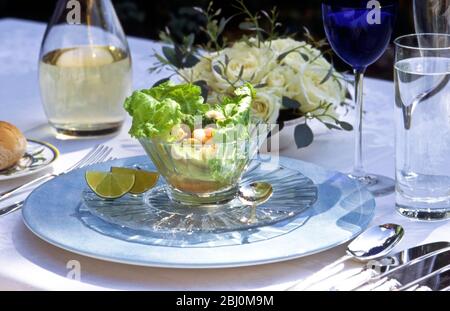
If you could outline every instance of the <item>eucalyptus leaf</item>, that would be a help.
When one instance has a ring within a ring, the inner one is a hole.
[[[256,27],[257,26],[253,23],[249,22],[243,22],[239,24],[239,28],[242,30],[251,30],[251,29]]]
[[[299,51],[300,56],[304,59],[304,61],[308,62],[309,60],[309,56],[307,54],[300,52]]]
[[[277,57],[277,62],[280,63],[285,57],[289,55],[292,51],[288,51],[286,52],[285,52],[281,54]]]
[[[328,69],[327,75],[323,78],[319,84],[323,84],[331,78],[333,74],[334,68],[333,66],[330,66],[329,71]]]
[[[292,109],[299,109],[301,105],[298,101],[285,96],[283,96],[282,100],[282,104],[285,108]]]
[[[248,22],[243,22],[239,24],[239,27],[241,30],[254,31],[267,33],[263,28],[259,27],[257,27],[254,23]]]
[[[220,20],[217,32],[218,37],[220,35],[221,35],[224,30],[226,26],[234,17],[234,15],[226,19],[225,18],[221,18],[221,20]]]
[[[228,66],[230,62],[230,61],[229,57],[226,53],[224,57],[225,59],[225,65]]]
[[[201,95],[203,98],[205,103],[207,102],[209,91],[209,87],[206,81],[204,80],[198,80],[200,81],[196,81],[192,84],[199,86],[201,89]]]
[[[200,13],[204,14],[205,13],[203,9],[200,7],[193,7],[193,11],[194,10]]]
[[[340,121],[338,122],[342,129],[346,131],[351,131],[353,130],[353,126],[349,123],[344,121]]]
[[[314,136],[314,135],[311,129],[308,125],[308,124],[304,123],[299,125],[295,127],[294,134],[295,142],[298,148],[303,148],[308,146],[313,142]]]
[[[279,63],[287,56],[291,53],[297,51],[299,49],[304,47],[304,45],[300,45],[300,46],[293,48],[287,51],[280,54],[277,58],[277,62]]]
[[[334,124],[325,122],[323,123],[328,129],[332,130],[333,129],[338,130],[342,130],[342,128]]]
[[[237,81],[241,80],[242,77],[244,72],[244,66],[242,65],[240,69],[239,76],[238,74]]]
[[[214,71],[220,75],[222,75],[222,68],[218,65],[214,65],[213,68]]]
[[[267,86],[267,83],[259,83],[261,84],[254,85],[255,90],[256,89],[261,88],[263,88]]]
[[[177,58],[175,49],[166,46],[162,48],[162,51],[166,59],[174,66],[178,68],[180,68],[180,64]]]
[[[183,63],[183,67],[186,68],[191,68],[195,66],[196,64],[200,62],[200,59],[195,56],[191,54],[189,54],[186,58]]]
[[[168,64],[168,60],[162,56],[157,53],[154,54],[154,55],[159,62],[163,64]]]
[[[261,12],[269,21],[271,19],[270,16],[267,11],[263,10],[261,10]]]
[[[164,83],[169,81],[170,79],[170,77],[166,77],[168,78],[164,78],[160,80],[158,80],[158,81],[154,83],[152,87],[156,87]]]

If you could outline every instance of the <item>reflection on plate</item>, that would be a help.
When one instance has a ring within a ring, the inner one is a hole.
[[[0,181],[7,180],[30,175],[40,171],[48,167],[56,160],[59,155],[59,152],[56,147],[48,143],[30,139],[27,139],[27,149],[25,155],[19,160],[17,164],[7,169],[0,171]]]
[[[279,157],[279,165],[299,172],[313,181],[318,190],[317,200],[311,207],[294,217],[266,226],[220,233],[206,233],[192,232],[190,241],[185,233],[181,232],[184,242],[177,233],[162,232],[158,235],[167,243],[160,245],[155,245],[155,236],[149,235],[147,231],[132,229],[108,222],[92,214],[83,203],[83,193],[86,189],[84,175],[86,170],[107,170],[112,166],[130,166],[137,164],[155,169],[148,157],[142,156],[106,162],[74,171],[56,178],[39,187],[28,198],[23,209],[23,219],[28,228],[38,236],[52,244],[67,250],[87,256],[114,262],[147,266],[178,268],[211,268],[247,266],[288,260],[316,253],[337,246],[350,240],[367,228],[374,215],[375,201],[372,195],[357,182],[340,173],[326,170],[310,163],[283,157]],[[168,242],[171,238],[175,240],[172,247]],[[64,192],[63,196],[53,195]]]

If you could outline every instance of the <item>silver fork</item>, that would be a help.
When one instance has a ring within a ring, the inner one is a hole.
[[[42,176],[22,185],[2,193],[0,193],[0,201],[5,199],[13,195],[21,190],[26,188],[32,185],[37,184],[45,180],[56,177],[60,175],[65,174],[76,168],[80,168],[91,163],[96,163],[97,158],[100,161],[107,157],[111,152],[113,148],[103,145],[97,145],[86,155],[79,161],[72,166],[62,172],[58,173],[49,173]]]
[[[42,176],[30,182],[18,187],[8,191],[3,194],[0,198],[3,199],[12,195],[18,191],[27,187],[31,185],[41,183],[44,181],[52,179],[56,177],[67,173],[75,169],[82,168],[86,166],[102,162],[106,160],[112,160],[113,158],[106,159],[112,151],[112,148],[104,145],[99,145],[95,147],[86,155],[79,161],[67,169],[62,172],[58,173],[50,173]],[[18,210],[23,206],[24,200],[13,204],[4,208],[0,208],[0,216],[8,214]]]

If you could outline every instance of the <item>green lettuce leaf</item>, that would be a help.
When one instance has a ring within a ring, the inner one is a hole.
[[[146,89],[134,92],[131,96],[126,99],[124,107],[132,118],[132,126],[129,132],[132,137],[139,138],[156,138],[170,141],[175,138],[170,135],[173,128],[177,125],[184,124],[188,126],[193,130],[196,121],[202,123],[206,121],[205,116],[206,112],[213,110],[219,111],[223,114],[224,118],[216,121],[217,127],[227,134],[235,125],[248,126],[250,122],[250,108],[252,100],[254,97],[254,89],[249,83],[240,88],[236,89],[234,97],[226,97],[221,104],[213,106],[205,103],[201,93],[201,89],[198,85],[188,84],[173,85],[169,82],[166,82],[150,89]]]
[[[127,112],[133,117],[132,126],[129,132],[131,136],[138,138],[148,137],[149,138],[159,137],[163,138],[168,136],[174,125],[181,123],[182,115],[180,105],[175,101],[169,98],[164,98],[163,100],[159,100],[141,91],[136,91],[128,98],[127,98],[124,105]]]
[[[226,127],[238,125],[248,125],[250,122],[250,109],[252,101],[255,95],[255,91],[251,85],[247,83],[242,87],[235,90],[235,97],[228,97],[224,98],[222,103],[215,108],[219,110],[225,115],[225,119],[217,122],[218,127]]]
[[[169,82],[167,82],[155,87],[147,90],[143,90],[142,92],[151,96],[158,100],[163,100],[169,98],[175,101],[180,104],[181,110],[182,113],[192,115],[197,114],[201,114],[209,110],[210,108],[209,104],[204,103],[204,99],[201,95],[201,89],[199,86],[191,84],[185,84],[173,85]]]
[[[139,91],[135,91],[125,102],[124,107],[133,119],[132,126],[129,132],[131,136],[138,138],[144,138],[142,137],[164,139],[168,138],[173,127],[178,124],[184,123],[193,128],[194,119],[194,115],[201,115],[210,109],[209,105],[204,103],[201,94],[201,88],[195,85],[189,84],[171,85],[169,81],[156,87]]]

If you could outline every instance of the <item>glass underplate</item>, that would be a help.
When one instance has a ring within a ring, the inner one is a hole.
[[[162,188],[162,179],[150,195],[138,197],[127,196],[115,201],[103,201],[86,189],[84,178],[85,170],[108,170],[112,166],[139,166],[145,169],[155,170],[148,157],[143,156],[112,161],[77,170],[48,182],[36,189],[28,198],[23,209],[24,222],[35,234],[50,243],[70,251],[105,260],[140,265],[179,268],[209,268],[242,266],[260,264],[292,259],[325,250],[346,242],[354,237],[367,227],[373,217],[375,202],[371,194],[354,181],[340,173],[330,171],[302,161],[281,157],[254,161],[241,182],[266,181],[273,185],[274,193],[270,200],[254,209],[243,205],[236,200],[218,210],[176,208],[171,204]],[[65,193],[56,197],[55,193]],[[253,222],[243,221],[251,218]]]
[[[25,155],[13,166],[4,170],[0,170],[0,181],[13,179],[30,175],[41,171],[47,168],[58,158],[59,152],[56,147],[48,143],[30,139],[27,139],[27,146]]]
[[[290,169],[276,164],[268,164],[255,160],[250,165],[240,184],[245,185],[258,181],[267,182],[272,185],[273,193],[268,202],[258,206],[245,205],[237,198],[219,207],[189,207],[173,204],[167,194],[162,179],[155,189],[142,196],[127,195],[119,199],[113,200],[103,200],[87,188],[83,193],[84,202],[88,210],[94,215],[106,221],[129,229],[138,230],[135,241],[148,244],[174,246],[198,245],[200,241],[207,241],[216,245],[216,240],[222,240],[216,233],[244,230],[274,224],[297,215],[313,205],[317,199],[318,191],[312,180],[303,175],[297,170]],[[152,170],[153,168],[146,165],[140,169]],[[173,238],[174,233],[178,238]],[[168,235],[171,239],[165,239]]]

